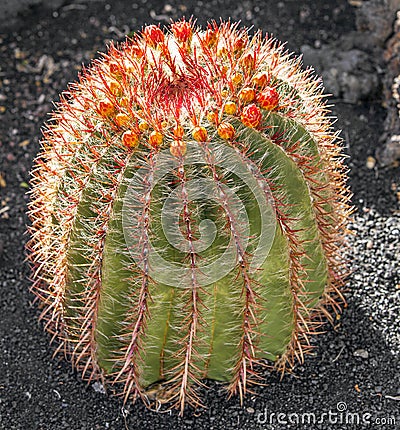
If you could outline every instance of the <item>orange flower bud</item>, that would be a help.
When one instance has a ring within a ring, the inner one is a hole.
[[[239,94],[239,96],[240,100],[244,103],[249,103],[253,101],[255,99],[256,95],[255,91],[254,89],[249,87],[244,87]]]
[[[197,141],[200,142],[204,142],[206,141],[208,137],[208,133],[205,127],[200,126],[196,126],[198,127],[195,127],[192,133],[193,138]]]
[[[180,139],[182,138],[184,134],[184,130],[182,126],[178,124],[174,129],[173,132],[174,136],[178,139]]]
[[[182,156],[186,154],[187,146],[185,142],[181,140],[177,141],[175,141],[171,143],[170,150],[171,154],[176,157],[178,157]]]
[[[118,113],[115,118],[115,120],[116,124],[120,127],[122,127],[128,124],[130,118],[129,117],[129,116],[123,113]]]
[[[127,97],[123,97],[119,100],[119,104],[123,107],[128,108],[129,104],[129,99]]]
[[[240,85],[243,81],[243,75],[240,73],[235,73],[237,74],[233,75],[232,79],[232,83],[236,86]]]
[[[244,39],[240,38],[239,38],[235,40],[233,46],[233,50],[234,54],[239,55],[242,53],[245,45],[245,43]]]
[[[252,81],[254,84],[260,87],[264,87],[267,84],[268,80],[268,74],[265,72],[260,72],[253,76]]]
[[[122,141],[124,145],[125,146],[130,149],[133,149],[137,147],[139,143],[139,138],[138,134],[130,130],[127,131],[122,134]]]
[[[104,101],[100,101],[98,105],[98,111],[100,115],[104,117],[108,117],[114,114],[115,110],[114,105],[110,102],[107,100],[102,100]]]
[[[111,74],[116,76],[117,77],[121,77],[122,75],[121,69],[120,65],[116,62],[112,61],[109,65],[109,69]]]
[[[143,131],[141,132],[148,130],[149,126],[149,124],[148,123],[144,121],[140,121],[138,126],[140,131]]]
[[[277,91],[273,88],[269,87],[262,92],[257,96],[257,101],[261,107],[262,108],[268,110],[272,110],[276,108],[278,106],[279,102],[279,95]]]
[[[137,45],[130,45],[129,48],[132,56],[139,58],[143,57],[144,54],[143,49],[141,46]]]
[[[234,115],[237,111],[237,107],[236,103],[232,101],[229,101],[225,104],[224,109],[225,113],[226,113],[229,115]]]
[[[240,61],[240,64],[244,70],[250,70],[254,68],[255,66],[255,61],[254,56],[252,53],[248,53],[244,55],[243,55]]]
[[[208,112],[206,116],[208,121],[212,124],[217,124],[218,122],[218,114],[215,112],[211,111],[209,112]]]
[[[161,145],[163,141],[163,134],[157,131],[154,131],[150,134],[149,139],[149,144],[154,147],[157,147]]]
[[[109,86],[110,90],[111,93],[116,96],[120,96],[122,93],[122,89],[118,81],[112,80],[114,81],[109,82]]]
[[[224,122],[219,125],[217,129],[218,135],[222,138],[228,140],[232,139],[235,135],[235,129],[232,124],[228,123],[229,122]]]
[[[250,127],[254,128],[258,126],[260,123],[262,119],[262,115],[260,110],[259,107],[254,104],[250,104],[243,109],[241,116],[241,120],[244,125]]]
[[[190,23],[186,21],[180,21],[173,23],[171,26],[172,31],[175,37],[179,42],[183,43],[190,42],[190,41],[192,37],[192,28]]]
[[[228,90],[225,89],[221,91],[221,96],[225,98],[225,96],[226,98],[229,94]]]

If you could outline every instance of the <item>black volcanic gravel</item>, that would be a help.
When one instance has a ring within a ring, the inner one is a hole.
[[[400,234],[399,198],[400,184],[400,168],[367,168],[367,156],[373,156],[382,128],[384,113],[377,100],[355,105],[336,102],[335,112],[349,153],[350,180],[357,212],[350,227],[356,235],[350,237],[349,259],[353,272],[349,280],[347,293],[348,305],[339,321],[315,340],[315,353],[282,380],[276,374],[266,375],[266,386],[257,388],[254,396],[249,395],[241,407],[237,398],[228,399],[218,384],[210,382],[210,389],[205,395],[207,410],[189,411],[181,419],[176,413],[160,414],[149,411],[140,403],[123,407],[119,399],[109,397],[93,384],[88,386],[71,370],[69,363],[52,358],[53,348],[37,319],[39,312],[31,303],[32,297],[29,291],[29,271],[24,261],[27,189],[32,161],[39,148],[40,127],[52,108],[51,102],[76,77],[82,63],[86,64],[102,50],[110,39],[121,40],[123,34],[139,29],[143,24],[156,22],[167,23],[170,18],[195,15],[201,25],[210,18],[229,17],[272,33],[281,40],[289,40],[287,47],[296,52],[305,44],[316,46],[336,39],[354,29],[354,10],[346,0],[268,1],[194,1],[180,2],[82,0],[68,3],[54,12],[36,7],[29,9],[12,28],[0,28],[0,429],[8,430],[181,429],[359,429],[400,429],[400,373],[399,364],[400,342]],[[291,414],[314,414],[322,422],[303,425],[277,422],[279,412],[281,422]],[[370,414],[370,423],[346,424],[346,412],[353,414]],[[273,424],[264,421],[272,416]],[[331,414],[344,410],[335,417]]]

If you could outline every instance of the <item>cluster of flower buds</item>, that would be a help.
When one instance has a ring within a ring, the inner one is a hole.
[[[120,51],[113,49],[114,59],[108,63],[108,70],[98,69],[103,75],[99,91],[101,96],[96,105],[95,111],[103,122],[103,127],[110,126],[113,132],[121,133],[122,144],[131,151],[142,144],[151,148],[167,146],[175,157],[180,157],[186,153],[186,141],[191,136],[196,142],[207,142],[215,129],[220,138],[233,142],[237,133],[232,120],[236,117],[244,126],[257,129],[262,127],[263,111],[272,111],[280,109],[280,97],[276,82],[272,82],[271,75],[258,64],[258,52],[250,45],[247,33],[233,32],[227,27],[210,26],[205,32],[195,31],[192,21],[183,21],[172,23],[170,33],[165,34],[158,26],[152,25],[145,27],[142,33]]]

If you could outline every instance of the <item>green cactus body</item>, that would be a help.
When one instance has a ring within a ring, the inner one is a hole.
[[[247,31],[227,23],[209,25],[205,32],[194,27],[192,22],[178,21],[165,33],[151,25],[93,64],[62,100],[44,134],[42,151],[33,170],[29,254],[34,272],[32,290],[41,302],[46,327],[60,342],[60,347],[88,380],[99,379],[127,399],[141,397],[150,405],[153,399],[184,409],[185,402],[201,404],[196,388],[207,378],[225,382],[229,391],[244,396],[249,385],[262,377],[261,366],[273,362],[282,372],[311,351],[310,341],[329,309],[338,312],[345,269],[341,255],[349,209],[340,142],[328,119],[320,82],[273,39],[247,35]]]

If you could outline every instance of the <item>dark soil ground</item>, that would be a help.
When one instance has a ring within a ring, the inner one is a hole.
[[[0,429],[36,430],[143,429],[298,429],[400,429],[400,322],[400,240],[399,192],[400,188],[400,168],[367,168],[367,157],[374,154],[383,126],[384,112],[379,100],[371,100],[358,104],[346,104],[336,99],[334,111],[349,155],[350,180],[357,212],[352,227],[356,234],[351,240],[350,260],[353,269],[347,294],[348,306],[335,327],[327,327],[327,332],[316,340],[315,354],[281,381],[277,375],[266,375],[267,386],[258,388],[256,395],[247,397],[242,407],[236,397],[229,400],[217,384],[210,383],[211,388],[206,395],[207,409],[195,412],[188,410],[182,419],[175,414],[159,414],[149,411],[140,403],[123,407],[119,399],[111,398],[81,381],[66,362],[52,358],[53,348],[37,319],[38,311],[31,303],[32,297],[29,291],[28,268],[24,260],[27,190],[32,161],[39,148],[40,129],[59,94],[69,82],[75,80],[82,63],[87,64],[97,51],[104,51],[109,40],[121,40],[125,34],[138,29],[145,23],[167,23],[170,18],[195,15],[200,25],[212,18],[231,18],[272,33],[281,40],[288,40],[288,48],[299,54],[301,45],[319,46],[355,29],[353,8],[344,0],[229,1],[178,2],[82,0],[78,2],[68,2],[56,12],[32,8],[11,28],[0,29]],[[314,414],[321,423],[304,425],[277,422],[278,413]],[[346,412],[359,415],[360,423],[346,424]],[[362,420],[362,414],[369,414],[369,424]]]

